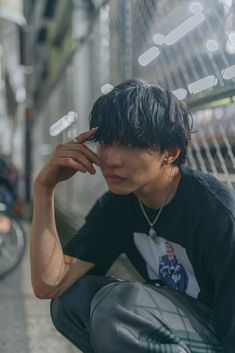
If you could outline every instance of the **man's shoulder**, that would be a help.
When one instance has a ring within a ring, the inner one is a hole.
[[[222,207],[226,210],[230,212],[235,218],[235,190],[216,178],[214,175],[207,173],[202,172],[198,170],[192,169],[188,167],[182,167],[182,173],[187,184],[190,185],[191,190],[197,199],[201,198],[203,202],[204,200],[211,204],[214,203],[214,206]]]

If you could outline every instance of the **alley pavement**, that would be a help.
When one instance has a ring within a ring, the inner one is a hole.
[[[11,273],[6,277],[0,281],[0,352],[5,353],[82,353],[58,333],[52,324],[49,313],[49,300],[40,300],[35,297],[32,291],[30,280],[29,255],[29,243],[30,227],[28,224],[24,224],[27,236],[27,249],[23,259],[19,266]]]

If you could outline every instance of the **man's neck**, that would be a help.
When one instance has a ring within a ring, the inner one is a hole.
[[[162,207],[164,202],[165,202],[164,206],[171,202],[175,195],[181,178],[181,173],[179,167],[175,166],[171,166],[161,172],[161,174],[152,182],[138,190],[135,194],[140,200],[144,204],[148,207],[158,209]],[[170,186],[170,191],[167,198],[167,200],[166,196]],[[172,178],[173,172],[174,174],[173,179]],[[172,185],[170,185],[171,183],[172,181]],[[175,167],[175,174],[174,172]]]

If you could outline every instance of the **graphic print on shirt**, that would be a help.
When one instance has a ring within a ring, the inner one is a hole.
[[[188,276],[183,266],[178,260],[175,255],[174,250],[170,243],[167,241],[165,241],[166,253],[166,255],[160,256],[159,261],[159,276],[163,283],[168,286],[177,290],[179,290],[185,292],[187,288],[188,284]]]
[[[163,238],[159,237],[158,236],[157,241],[152,240],[149,236],[143,233],[134,233],[134,242],[138,250],[146,262],[146,268],[150,280],[159,280],[169,287],[182,291],[193,297],[197,298],[200,289],[195,276],[192,266],[184,248],[178,244],[170,242]]]

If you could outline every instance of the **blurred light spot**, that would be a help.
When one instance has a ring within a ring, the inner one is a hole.
[[[193,2],[192,4],[191,2],[190,8],[191,12],[195,14],[198,13],[202,12],[203,11],[203,7],[201,3],[199,2]]]
[[[213,40],[209,40],[206,42],[206,46],[209,51],[213,52],[217,50],[218,50],[218,45],[217,41]]]
[[[113,89],[113,85],[112,85],[108,83],[104,84],[101,88],[101,92],[104,94],[107,94],[108,93]]]
[[[223,78],[227,80],[230,79],[234,78],[235,76],[235,65],[233,65],[223,70],[222,71],[221,73]]]
[[[195,94],[208,89],[214,86],[218,83],[218,79],[213,75],[210,75],[201,79],[191,83],[188,85],[188,89],[190,93]]]
[[[229,54],[234,54],[235,52],[235,32],[231,32],[229,33],[228,34],[228,38],[226,44],[226,49]]]
[[[49,131],[49,132],[51,136],[55,136],[62,132],[64,130],[74,122],[77,118],[78,117],[76,112],[70,111],[69,113],[65,115],[54,123],[54,124],[50,126]]]
[[[165,36],[162,34],[160,33],[158,33],[153,36],[153,41],[155,44],[160,45],[164,44],[165,40]]]
[[[160,55],[160,51],[158,47],[152,46],[154,47],[152,47],[146,51],[141,55],[139,56],[138,60],[140,65],[145,66],[148,64]]]
[[[203,14],[199,13],[197,14],[195,14],[187,19],[186,21],[182,23],[172,31],[165,37],[165,42],[167,45],[171,45],[175,43],[182,38],[188,33],[198,26],[204,19],[205,18]]]
[[[230,9],[232,6],[232,4],[233,0],[220,0],[218,1],[224,4],[224,5]]]
[[[183,89],[178,89],[173,91],[173,94],[180,100],[184,99],[187,95],[187,93],[186,89],[182,88]]]

